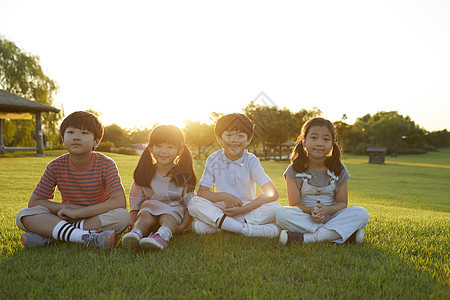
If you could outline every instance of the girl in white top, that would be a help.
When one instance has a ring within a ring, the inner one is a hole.
[[[192,219],[186,208],[188,203],[194,194],[196,182],[196,177],[193,166],[192,154],[184,142],[183,133],[174,125],[162,125],[157,127],[152,131],[149,143],[143,152],[134,173],[134,181],[131,188],[129,198],[132,230],[123,236],[122,245],[127,248],[141,248],[145,250],[164,249],[174,233],[182,232],[190,226]],[[153,228],[158,228],[156,233],[150,233]]]
[[[362,229],[368,224],[369,213],[363,207],[347,207],[348,201],[347,181],[350,176],[341,160],[341,153],[336,141],[334,127],[331,122],[322,118],[313,118],[304,124],[291,157],[291,164],[285,172],[285,176],[290,207],[283,207],[278,210],[276,216],[277,223],[283,230],[280,235],[280,243],[285,245],[294,242],[306,243],[311,242],[329,241],[341,243],[347,241],[362,243],[364,239],[364,233]]]

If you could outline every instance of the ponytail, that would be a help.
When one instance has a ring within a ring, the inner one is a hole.
[[[302,141],[299,139],[296,144],[291,154],[291,162],[294,169],[297,173],[301,173],[306,171],[308,167],[308,159],[306,151],[304,150]]]
[[[139,161],[134,171],[134,175],[133,177],[136,183],[141,186],[150,187],[150,184],[153,177],[155,173],[156,169],[153,163],[153,162],[149,149],[148,145],[142,153]]]
[[[172,181],[178,186],[187,186],[187,192],[193,192],[195,188],[197,182],[197,178],[194,170],[192,154],[188,147],[184,144],[183,149],[181,156],[178,159],[176,166],[168,173],[172,175]]]
[[[336,141],[333,141],[332,155],[326,158],[325,164],[327,168],[331,171],[335,173],[336,176],[339,176],[343,168],[341,161],[341,151]]]

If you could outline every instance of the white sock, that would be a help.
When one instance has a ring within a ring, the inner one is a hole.
[[[82,230],[76,227],[64,220],[61,220],[54,228],[52,234],[52,235],[55,240],[61,241],[78,242],[82,242],[82,236],[86,234],[89,234],[89,231]]]
[[[159,228],[157,232],[164,240],[169,241],[172,236],[172,232],[171,231],[168,227],[163,226]]]
[[[240,234],[244,226],[244,224],[230,217],[227,217],[225,214],[224,216],[216,221],[217,227],[220,229],[236,233]]]
[[[325,228],[321,228],[316,231],[316,232],[312,233],[304,234],[304,243],[316,242],[331,241],[341,238],[341,236],[334,230],[330,230]]]
[[[136,229],[132,229],[131,232],[133,232],[137,234],[138,236],[139,234],[139,238],[142,239],[143,235],[143,234],[140,229],[134,228]]]

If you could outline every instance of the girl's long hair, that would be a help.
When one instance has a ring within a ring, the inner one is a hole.
[[[333,146],[332,149],[332,155],[327,157],[325,161],[326,167],[331,171],[338,177],[343,169],[343,166],[341,160],[341,151],[337,143],[336,134],[335,128],[332,123],[328,120],[321,118],[312,118],[305,123],[302,128],[300,135],[298,136],[296,144],[291,154],[291,162],[295,171],[299,173],[305,172],[308,168],[308,157],[306,152],[303,146],[303,142],[305,141],[310,129],[315,126],[323,126],[329,129],[332,135]]]
[[[192,192],[195,188],[197,180],[193,165],[193,160],[191,152],[185,144],[183,135],[180,129],[173,125],[162,125],[155,128],[151,133],[148,145],[146,146],[134,171],[134,181],[141,186],[151,187],[151,182],[156,170],[156,163],[151,156],[150,149],[152,146],[164,143],[174,145],[179,149],[183,149],[182,153],[175,161],[175,166],[171,169],[167,175],[171,175],[172,177],[171,181],[175,183],[178,187],[187,186],[187,192]]]

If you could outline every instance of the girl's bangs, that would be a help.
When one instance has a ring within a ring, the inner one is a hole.
[[[180,148],[184,147],[184,141],[182,133],[178,128],[172,125],[161,125],[153,130],[150,136],[149,146],[151,146],[165,143],[176,146]]]

